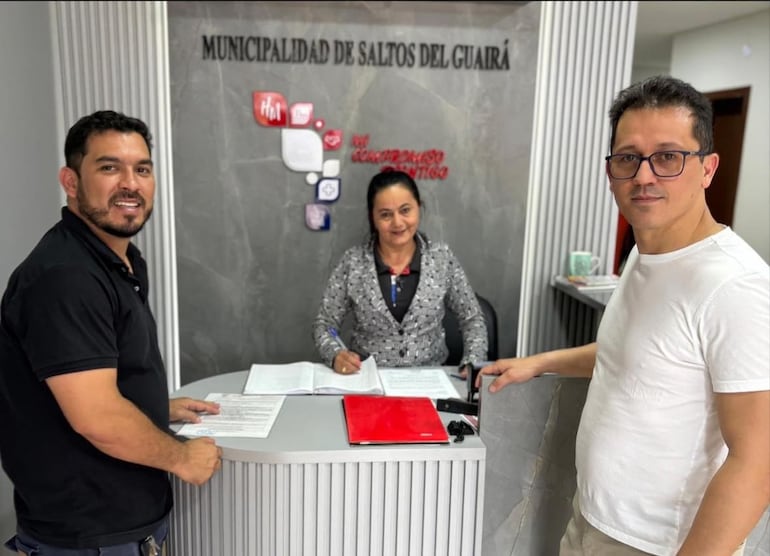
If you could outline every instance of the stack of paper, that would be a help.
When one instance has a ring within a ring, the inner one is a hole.
[[[452,383],[443,369],[439,368],[379,368],[379,374],[383,387],[384,393],[388,396],[417,397],[426,397],[431,399],[460,398],[458,391]]]
[[[555,280],[575,287],[580,290],[610,290],[615,288],[618,284],[619,276],[614,275],[569,276],[565,277],[561,276],[555,276]]]

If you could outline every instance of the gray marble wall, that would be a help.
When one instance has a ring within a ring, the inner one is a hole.
[[[588,379],[568,379],[551,376],[537,378],[522,384],[512,385],[492,395],[486,391],[494,377],[484,376],[482,380],[479,423],[481,437],[487,447],[486,475],[482,543],[482,556],[558,556],[560,540],[572,513],[571,504],[576,485],[575,456],[575,439],[589,383]],[[770,509],[764,514],[746,542],[745,556],[770,556]]]
[[[571,514],[571,501],[576,486],[574,458],[576,433],[588,386],[587,379],[564,379],[548,376],[517,385],[512,385],[495,394],[489,394],[486,390],[494,377],[483,377],[480,402],[480,435],[487,448],[487,455],[482,550],[483,556],[554,556],[558,554],[559,542]]]
[[[0,140],[0,166],[3,172],[3,200],[0,204],[0,292],[4,292],[10,275],[45,233],[60,217],[60,189],[56,177],[62,155],[54,133],[56,118],[54,87],[55,83],[51,70],[51,47],[49,9],[46,2],[0,2],[0,75],[4,76],[0,91],[0,121],[6,133],[4,139]],[[13,487],[5,473],[0,468],[0,543],[15,533],[16,521],[13,499]]]
[[[448,242],[464,266],[476,291],[491,300],[498,313],[501,357],[514,355],[518,311],[540,10],[539,3],[434,2],[269,2],[249,3],[170,2],[168,6],[180,332],[181,374],[183,384],[208,376],[247,368],[251,363],[317,360],[309,328],[328,276],[345,248],[364,240],[367,230],[365,189],[380,165],[352,163],[352,134],[370,135],[370,148],[443,149],[449,173],[446,180],[417,179],[425,204],[422,228],[430,237]],[[343,132],[343,146],[339,152],[342,195],[330,206],[331,230],[311,232],[304,224],[304,205],[313,201],[314,192],[302,173],[291,171],[282,163],[280,131],[256,124],[252,109],[252,91],[280,91],[289,102],[313,101],[315,116]],[[204,61],[202,37],[215,35],[355,41],[355,64]],[[361,65],[357,46],[362,41],[445,45],[446,53],[455,44],[497,47],[508,51],[508,70],[424,68],[419,59],[410,67]]]

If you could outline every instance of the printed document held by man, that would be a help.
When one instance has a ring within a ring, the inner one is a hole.
[[[281,395],[271,396],[249,396],[233,393],[211,393],[206,396],[205,400],[215,402],[220,405],[220,411],[218,415],[202,414],[200,423],[187,423],[182,426],[177,434],[181,436],[194,437],[201,436],[267,438],[286,397]]]

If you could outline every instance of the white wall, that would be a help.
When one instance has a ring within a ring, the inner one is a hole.
[[[635,83],[650,77],[661,75],[670,75],[670,69],[669,65],[662,66],[654,65],[649,65],[633,64],[631,79],[630,83]]]
[[[3,77],[0,90],[0,190],[2,197],[0,204],[0,292],[4,291],[9,275],[45,232],[59,217],[60,200],[56,174],[62,159],[57,142],[54,88],[48,6],[46,2],[0,2],[0,73]],[[12,489],[6,476],[0,471],[0,543],[15,531],[15,517],[13,509]]]
[[[733,228],[770,263],[770,101],[770,9],[750,15],[676,35],[672,46],[671,75],[687,81],[700,90],[709,92],[751,86],[736,201]]]

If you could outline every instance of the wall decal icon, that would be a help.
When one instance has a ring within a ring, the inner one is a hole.
[[[324,160],[324,151],[339,151],[343,145],[343,129],[330,129],[324,132],[325,119],[315,117],[315,107],[313,102],[295,102],[290,105],[281,93],[274,91],[252,91],[253,114],[256,122],[262,127],[281,128],[281,157],[284,164],[289,170],[305,173],[304,180],[306,184],[315,187],[315,202],[305,204],[305,223],[308,228],[315,231],[331,229],[331,217],[329,204],[336,202],[341,195],[341,181],[339,177],[341,161],[339,155],[335,153],[335,158]]]
[[[281,153],[284,164],[290,169],[299,172],[318,172],[322,171],[323,165],[323,147],[321,139],[315,131],[304,129],[281,129]]]
[[[317,173],[313,172],[310,172],[306,174],[305,180],[307,184],[315,187],[319,179],[320,179]]]
[[[289,125],[293,127],[306,127],[310,124],[313,117],[313,104],[308,102],[299,102],[291,105],[289,109]]]
[[[343,137],[342,130],[339,129],[327,130],[323,135],[323,144],[325,150],[338,150],[342,145],[343,141]]]
[[[340,159],[329,159],[323,162],[323,171],[322,173],[323,177],[338,177],[340,170]]]
[[[322,204],[305,204],[305,223],[308,228],[315,231],[324,231],[330,229],[330,217],[329,206]]]
[[[253,111],[254,117],[258,124],[268,127],[285,127],[287,119],[287,103],[284,97],[280,93],[268,91],[255,91],[253,94]]]
[[[334,202],[338,200],[340,195],[340,189],[341,181],[337,178],[324,178],[319,180],[316,186],[316,200],[319,202]]]

